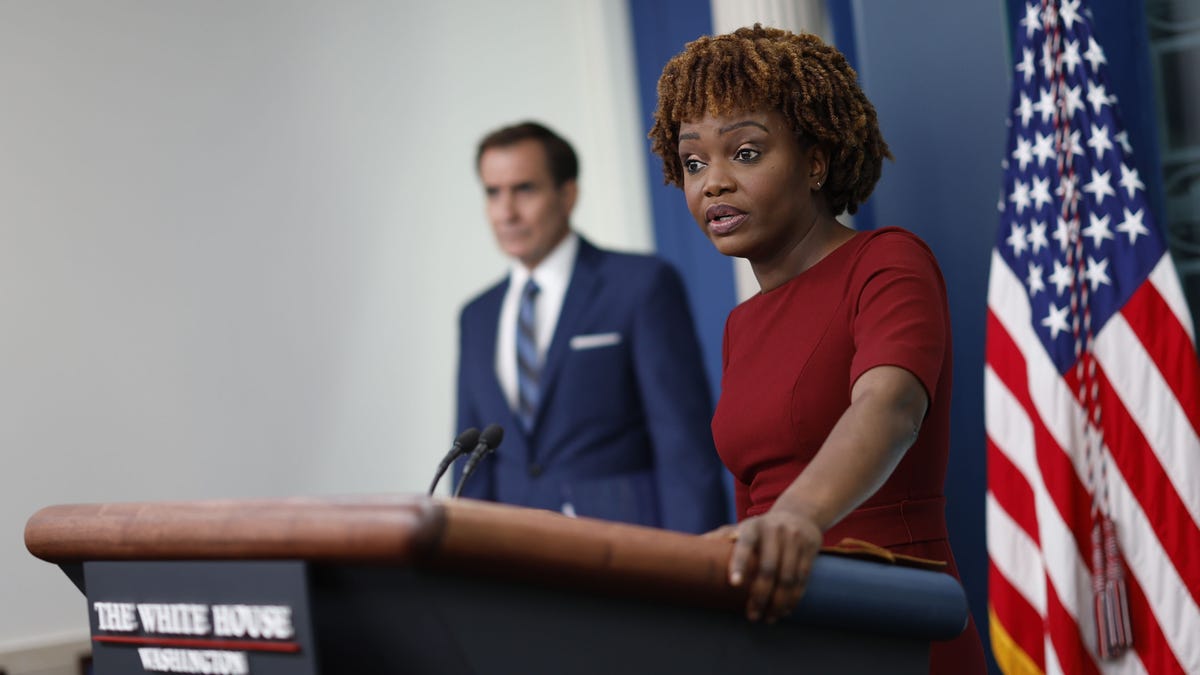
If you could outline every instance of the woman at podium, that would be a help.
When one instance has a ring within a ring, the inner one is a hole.
[[[904,554],[945,561],[950,574],[958,576],[946,529],[943,487],[948,459],[951,386],[951,338],[945,285],[932,251],[912,233],[895,227],[856,233],[837,218],[855,212],[873,190],[890,151],[880,132],[875,111],[842,54],[815,36],[756,26],[691,42],[665,66],[658,84],[658,106],[650,136],[668,182],[682,188],[689,210],[703,233],[723,255],[747,258],[762,290],[730,312],[724,334],[722,389],[712,426],[718,453],[735,478],[738,523],[718,531],[736,540],[729,566],[730,583],[748,586],[747,618],[772,622],[791,612],[803,593],[808,573],[821,546],[852,537]],[[931,671],[941,673],[984,673],[982,645],[972,620],[959,638],[932,646]]]

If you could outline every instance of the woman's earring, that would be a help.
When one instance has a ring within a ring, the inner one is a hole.
[[[822,186],[822,182],[820,181],[819,180],[816,184],[816,190],[820,190]]]

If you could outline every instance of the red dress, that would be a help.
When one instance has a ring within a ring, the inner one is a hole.
[[[850,403],[851,388],[860,375],[878,365],[900,366],[914,374],[929,393],[929,407],[918,437],[882,488],[825,534],[825,544],[835,544],[845,536],[865,540],[899,553],[947,561],[949,572],[958,578],[946,531],[943,488],[948,460],[952,362],[950,326],[944,282],[932,252],[914,235],[897,227],[859,233],[809,269],[776,289],[756,295],[734,309],[727,320],[724,338],[722,389],[712,426],[718,453],[735,478],[738,520],[764,513],[807,465]],[[934,642],[931,672],[959,673],[984,672],[982,645],[972,620],[963,634],[951,642]]]

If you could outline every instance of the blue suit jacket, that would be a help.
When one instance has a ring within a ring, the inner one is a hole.
[[[712,405],[694,326],[680,278],[666,262],[654,257],[601,251],[581,238],[575,265],[542,373],[542,395],[533,430],[527,435],[506,400],[496,375],[495,354],[499,315],[508,279],[489,289],[467,304],[461,314],[458,386],[458,429],[497,423],[506,430],[500,449],[483,461],[464,487],[462,496],[559,511],[568,503],[578,515],[693,532],[706,531],[727,522],[721,465],[711,437]],[[456,485],[462,470],[460,461],[453,472]]]

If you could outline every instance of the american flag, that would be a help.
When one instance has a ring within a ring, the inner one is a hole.
[[[1031,1],[1016,28],[1017,46],[1000,226],[991,262],[985,380],[985,413],[988,446],[987,540],[989,555],[989,624],[994,654],[1005,673],[1200,673],[1200,377],[1192,321],[1170,255],[1148,208],[1146,194],[1106,76],[1106,57],[1093,32],[1083,0]]]

